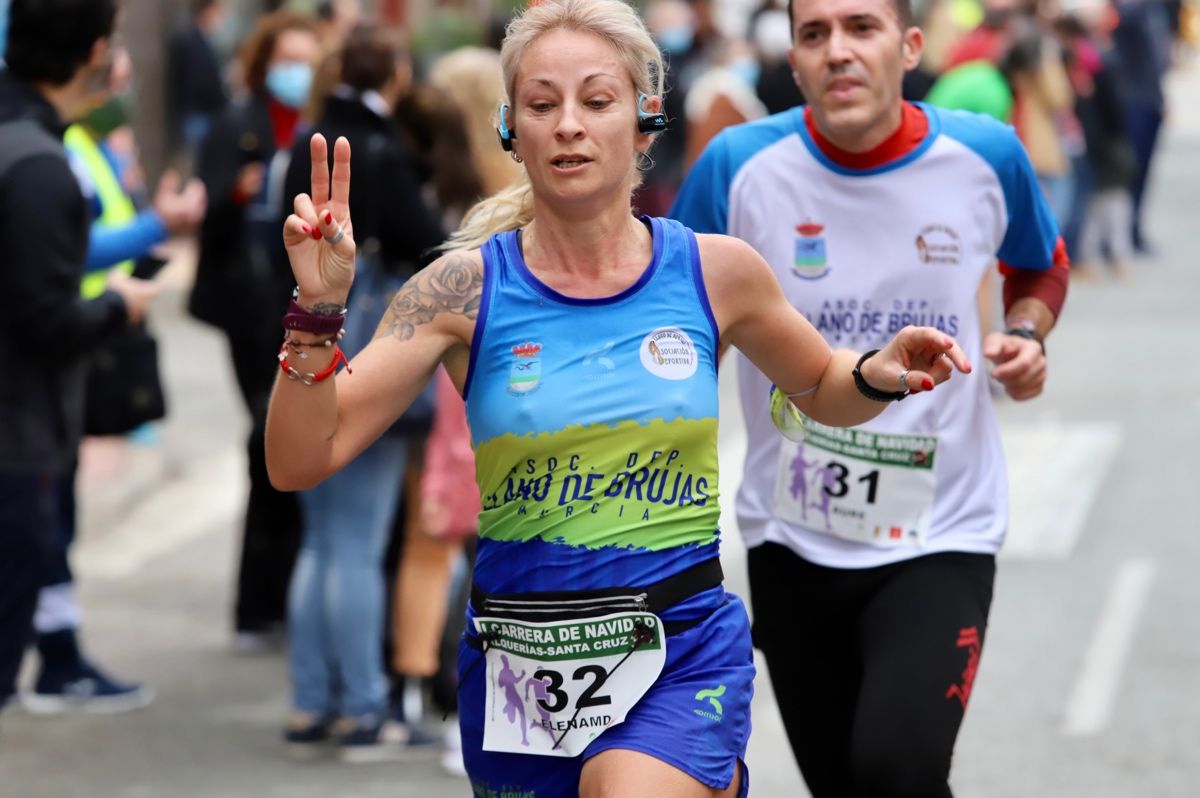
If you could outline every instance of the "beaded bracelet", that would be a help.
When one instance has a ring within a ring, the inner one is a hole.
[[[352,373],[347,359],[344,353],[337,344],[333,344],[334,350],[333,357],[327,367],[319,372],[302,372],[287,363],[287,358],[289,350],[287,341],[285,341],[277,356],[280,364],[280,368],[288,378],[310,386],[327,379],[335,373],[339,364],[345,365],[348,373]]]

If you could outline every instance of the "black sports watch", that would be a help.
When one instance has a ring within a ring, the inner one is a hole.
[[[1004,334],[1019,337],[1038,342],[1042,349],[1044,355],[1046,350],[1043,338],[1037,334],[1033,320],[1020,319],[1022,320],[1014,320],[1006,330]]]

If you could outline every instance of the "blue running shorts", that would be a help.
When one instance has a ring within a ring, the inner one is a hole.
[[[739,597],[727,593],[725,603],[696,626],[667,638],[667,657],[662,673],[651,688],[628,713],[625,721],[604,731],[578,756],[570,758],[482,751],[487,671],[479,647],[460,641],[458,665],[460,726],[465,764],[476,798],[569,798],[577,795],[582,767],[587,759],[611,748],[639,751],[677,768],[710,787],[724,789],[731,783],[736,763],[743,763],[751,727],[750,710],[755,673],[748,615]],[[743,765],[740,797],[748,793],[748,773]]]

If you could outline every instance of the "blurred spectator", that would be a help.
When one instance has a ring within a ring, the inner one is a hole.
[[[242,64],[248,96],[219,115],[201,149],[197,171],[208,192],[209,209],[201,229],[196,280],[189,302],[190,313],[221,330],[227,337],[236,380],[252,422],[248,444],[250,484],[235,602],[235,649],[249,653],[278,644],[285,616],[287,588],[299,539],[299,506],[295,495],[276,491],[267,478],[263,440],[267,402],[277,371],[276,356],[281,336],[277,320],[283,315],[294,282],[284,259],[278,223],[282,209],[291,205],[281,189],[301,109],[307,102],[318,45],[315,24],[307,16],[281,11],[261,17],[242,48]]]
[[[69,472],[76,457],[83,424],[84,354],[96,343],[141,319],[155,288],[118,272],[99,296],[85,301],[79,294],[87,248],[87,207],[60,141],[66,125],[102,105],[109,95],[111,74],[122,49],[113,40],[116,0],[14,0],[11,9],[6,70],[0,76],[0,216],[7,254],[0,272],[0,288],[11,303],[0,348],[13,371],[0,390],[0,414],[8,431],[0,445],[0,706],[14,693],[17,672],[33,630],[32,617],[47,563],[67,530],[57,482]],[[72,691],[103,691],[104,680],[83,661],[70,681],[62,674],[62,688]],[[61,677],[44,671],[39,680]]]
[[[228,103],[221,69],[213,44],[214,35],[221,28],[226,16],[225,0],[191,0],[191,13],[187,22],[173,33],[168,44],[168,62],[166,106],[171,143],[176,147],[182,146],[190,153],[194,153],[209,131],[213,119]]]
[[[1061,228],[1069,217],[1073,190],[1070,157],[1066,148],[1063,128],[1064,118],[1071,117],[1074,99],[1058,42],[1039,27],[1033,19],[1024,17],[1014,21],[1012,43],[1002,59],[1002,71],[1008,79],[1014,98],[1013,123],[1030,159],[1055,218]]]
[[[655,216],[665,215],[683,179],[686,141],[686,121],[685,102],[690,86],[706,66],[705,43],[699,32],[700,21],[694,8],[684,0],[652,0],[646,11],[646,25],[662,52],[665,72],[664,83],[667,89],[663,107],[670,127],[668,133],[657,137],[651,153],[654,165],[645,175],[635,197],[635,206],[639,212]]]
[[[685,104],[685,170],[691,166],[712,137],[727,127],[756,119],[766,115],[766,108],[755,92],[761,72],[761,66],[753,47],[742,39],[731,39],[715,47],[715,62],[697,78],[690,88]]]
[[[453,687],[453,654],[446,655],[444,642],[461,637],[464,614],[451,609],[465,604],[468,581],[464,578],[454,585],[455,566],[462,563],[463,541],[474,533],[479,507],[469,440],[456,434],[466,430],[464,405],[452,385],[447,396],[443,371],[437,385],[437,409],[422,476],[408,483],[407,515],[402,521],[404,541],[396,576],[393,619],[394,641],[393,667],[397,675],[396,715],[408,726],[410,740],[430,739],[422,727],[427,686],[437,699],[438,687]],[[455,226],[474,201],[502,190],[520,176],[520,169],[495,142],[495,113],[504,91],[498,51],[474,47],[455,50],[435,62],[430,71],[425,124],[417,124],[410,114],[408,128],[423,127],[436,135],[417,135],[430,143],[429,171],[445,220]],[[456,729],[450,728],[441,762],[447,771],[461,775],[463,766]],[[464,467],[475,504],[459,501],[449,487],[454,479],[462,476]],[[464,462],[460,449],[465,444],[467,457]]]
[[[479,181],[482,196],[489,196],[506,187],[520,176],[521,168],[497,145],[495,130],[496,112],[505,92],[501,76],[499,53],[491,49],[468,47],[451,52],[436,61],[429,72],[429,83],[450,95],[464,119],[465,131],[469,141],[470,163]]]
[[[336,737],[340,759],[351,762],[376,761],[403,755],[403,744],[413,741],[408,729],[390,721],[382,647],[385,608],[384,553],[403,484],[413,425],[423,424],[411,411],[339,473],[300,495],[305,518],[302,544],[289,595],[289,661],[293,691],[285,738],[292,752],[305,755],[331,736]],[[355,153],[356,170],[350,196],[358,251],[354,286],[349,299],[359,331],[352,333],[349,320],[342,344],[350,357],[369,340],[399,281],[434,258],[433,250],[445,237],[439,221],[423,200],[411,153],[406,152],[392,118],[397,102],[410,88],[413,70],[407,49],[394,30],[360,25],[347,36],[341,55],[340,82],[326,99],[314,129],[331,144],[344,135]],[[284,191],[290,197],[308,191],[312,166],[308,141],[296,141]],[[432,405],[420,431],[428,431]]]
[[[434,425],[428,441],[425,468],[420,487],[421,504],[420,523],[426,537],[444,544],[442,548],[457,552],[477,534],[481,500],[475,476],[475,461],[466,414],[465,404],[444,368],[439,368],[436,379],[437,407]],[[448,606],[440,602],[422,617],[416,615],[419,583],[407,589],[408,600],[405,604],[413,622],[420,626],[445,621]],[[466,775],[456,725],[450,731],[442,758],[443,768],[452,773]],[[446,589],[450,574],[447,566],[445,582],[431,585],[427,596],[448,596]],[[451,624],[455,631],[452,639],[457,641],[464,623],[455,617]],[[397,606],[397,623],[404,623],[405,617]],[[470,584],[463,571],[463,586]],[[436,658],[426,664],[436,666]],[[398,660],[397,667],[406,664]]]
[[[1076,189],[1079,196],[1079,216],[1067,229],[1068,248],[1074,246],[1073,266],[1080,275],[1089,275],[1106,255],[1113,272],[1119,276],[1124,274],[1132,254],[1132,203],[1130,188],[1136,169],[1135,155],[1125,132],[1125,112],[1114,64],[1111,33],[1115,23],[1115,10],[1107,0],[1071,0],[1062,7],[1066,15],[1056,23],[1072,55],[1071,74],[1076,94],[1076,114],[1080,120],[1086,141],[1086,153],[1077,171]]]
[[[113,93],[107,102],[67,129],[64,143],[88,207],[91,224],[81,295],[86,301],[104,293],[110,269],[135,274],[135,261],[144,258],[171,233],[190,231],[204,215],[204,186],[193,180],[181,195],[178,174],[164,174],[153,207],[139,213],[130,194],[141,186],[127,177],[135,165],[121,162],[104,140],[117,129],[129,125],[130,60],[123,51],[116,55],[110,82]],[[151,701],[154,693],[144,686],[115,680],[83,655],[79,640],[83,617],[75,591],[69,555],[76,528],[75,480],[77,459],[67,474],[59,479],[60,532],[48,561],[34,619],[41,668],[33,691],[24,697],[25,708],[37,714],[53,714],[74,709],[114,712],[140,708]],[[111,401],[113,397],[84,395],[89,417],[95,402]],[[107,352],[108,357],[120,357],[126,349]],[[96,386],[89,381],[87,395]]]
[[[319,36],[323,47],[335,49],[340,47],[351,30],[362,20],[362,7],[361,0],[321,0],[316,4],[315,15],[317,20]]]
[[[769,0],[767,4],[760,8],[751,19],[749,33],[761,66],[761,72],[755,88],[758,96],[764,105],[768,114],[778,113],[804,103],[804,98],[795,82],[787,56],[791,46],[791,24],[787,11],[773,0]]]
[[[1120,20],[1114,34],[1115,59],[1125,88],[1125,126],[1135,157],[1135,170],[1131,188],[1133,207],[1131,230],[1134,249],[1142,253],[1149,253],[1152,249],[1143,232],[1143,205],[1151,167],[1165,110],[1163,78],[1168,67],[1171,44],[1167,14],[1161,0],[1127,0],[1116,5]]]
[[[989,115],[998,120],[1007,123],[1011,120],[1013,100],[1012,93],[1007,80],[997,66],[986,60],[976,60],[960,64],[948,70],[938,78],[924,98],[930,104],[949,109],[970,111]]]
[[[447,92],[427,84],[417,84],[398,102],[394,116],[406,145],[414,157],[414,173],[421,184],[423,193],[430,206],[437,209],[443,225],[450,227],[484,194],[470,156],[471,143],[467,135],[464,116],[453,99]]]

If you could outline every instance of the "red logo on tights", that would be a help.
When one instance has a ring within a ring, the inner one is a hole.
[[[981,652],[981,642],[977,627],[973,626],[960,630],[957,644],[958,648],[966,648],[968,652],[967,664],[962,674],[962,684],[952,684],[946,693],[946,698],[958,697],[965,712],[968,703],[979,664]]]

